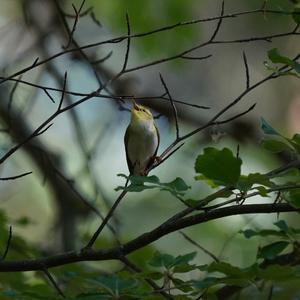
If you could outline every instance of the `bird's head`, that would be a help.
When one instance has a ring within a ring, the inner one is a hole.
[[[138,104],[134,101],[133,102],[133,106],[131,110],[131,114],[132,120],[139,121],[148,121],[153,120],[153,116],[150,110],[147,108],[143,106]]]

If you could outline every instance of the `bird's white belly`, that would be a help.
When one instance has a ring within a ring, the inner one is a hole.
[[[154,156],[158,143],[158,139],[156,129],[154,126],[148,127],[140,125],[136,130],[132,130],[128,142],[128,155],[131,162],[134,167],[134,171],[133,173],[137,175],[144,171],[149,163],[150,159]]]

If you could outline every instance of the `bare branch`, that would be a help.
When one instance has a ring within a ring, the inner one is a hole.
[[[87,15],[92,12],[94,8],[92,7],[94,6],[92,6],[88,8],[84,11],[77,15],[80,17],[86,16]],[[73,19],[77,17],[76,11],[77,12],[76,6],[75,8],[73,7],[74,5],[73,3],[72,6],[75,12],[75,15],[74,15],[64,12],[65,17],[71,18]]]
[[[8,253],[10,246],[12,238],[12,226],[9,226],[9,234],[6,245],[6,248],[2,256],[2,261],[4,261]]]
[[[161,74],[159,74],[161,82],[164,87],[165,90],[167,94],[171,104],[174,117],[175,121],[176,135],[176,139],[180,138],[179,137],[179,130],[178,119],[177,110],[172,97],[170,94],[169,90]]]
[[[180,58],[187,60],[202,60],[212,57],[212,55],[208,55],[200,57],[194,57],[183,55],[181,55]]]
[[[219,262],[219,259],[212,253],[206,249],[198,243],[188,236],[188,235],[181,231],[178,232],[188,241],[192,244],[194,245],[209,256],[214,260],[214,261]]]
[[[73,38],[73,36],[75,32],[78,21],[80,17],[80,15],[86,0],[83,0],[78,10],[76,8],[74,4],[72,4],[72,6],[74,10],[75,14],[75,18],[72,29],[71,30],[69,35],[69,39],[66,46],[62,47],[66,49],[71,45]]]
[[[61,97],[58,108],[57,110],[60,111],[62,106],[65,94],[66,87],[67,77],[67,72],[65,72],[64,76],[63,87]]]
[[[113,52],[112,50],[110,51],[109,52],[109,53],[102,58],[96,60],[91,62],[93,64],[99,64],[104,62],[110,58],[112,56]]]
[[[126,12],[126,18],[127,30],[127,34],[128,38],[127,39],[127,43],[125,57],[123,66],[121,72],[125,72],[128,62],[130,48],[131,36],[130,38],[131,31],[129,17],[128,12]]]
[[[86,252],[88,250],[92,248],[95,242],[106,225],[110,219],[112,217],[115,210],[121,201],[125,196],[127,193],[126,189],[125,191],[124,189],[112,206],[104,219],[88,243],[82,250],[82,252]],[[129,181],[128,178],[124,186],[126,187]]]
[[[25,172],[27,173],[23,173],[15,176],[5,177],[0,178],[0,181],[4,181],[13,180],[24,177],[30,174],[32,174],[32,172]]]
[[[223,19],[224,13],[224,0],[222,2],[222,4],[220,17],[219,19],[215,30],[212,35],[210,39],[210,41],[213,41],[218,33],[220,29]]]
[[[53,123],[51,123],[48,125],[43,129],[34,134],[34,137],[37,136],[41,135],[46,132],[49,128],[53,126]]]
[[[53,103],[55,103],[55,101],[49,92],[48,92],[47,88],[42,88],[42,89],[51,101]]]
[[[71,251],[47,257],[16,261],[4,261],[0,262],[0,272],[23,271],[44,270],[42,269],[83,261],[97,261],[110,260],[114,259],[118,260],[122,257],[153,242],[170,233],[187,227],[230,216],[248,214],[258,214],[284,212],[299,212],[299,210],[286,203],[277,203],[275,204],[261,204],[235,205],[197,214],[171,222],[167,221],[154,229],[130,241],[123,245],[117,246],[113,248],[101,250],[94,250],[90,248],[85,249],[85,251]]]
[[[19,83],[19,80],[21,80],[22,76],[20,76],[13,86],[11,92],[9,94],[9,98],[7,112],[9,116],[10,114],[10,112],[14,97],[16,91]]]
[[[59,295],[63,298],[67,298],[66,297],[63,292],[58,285],[53,277],[50,273],[45,267],[42,271],[43,271],[43,272],[52,284],[57,291]]]
[[[255,108],[256,104],[256,103],[254,104],[245,111],[235,115],[232,117],[222,121],[217,121],[212,124],[217,125],[228,123],[236,119],[241,117],[242,116],[247,114]]]
[[[154,292],[161,294],[161,296],[165,298],[166,299],[172,299],[174,298],[170,295],[169,295],[163,291],[161,289],[153,280],[149,279],[145,279],[146,282],[153,288]],[[121,262],[122,262],[128,267],[132,270],[137,273],[141,273],[142,271],[139,267],[130,261],[127,257],[124,256],[119,258]]]
[[[248,68],[247,58],[245,52],[243,52],[243,59],[245,68],[246,78],[246,89],[249,89],[250,85],[249,66]]]
[[[135,70],[144,68],[152,65],[156,65],[162,63],[184,56],[188,53],[207,45],[214,44],[247,43],[245,42],[262,41],[269,41],[275,38],[279,38],[285,36],[300,35],[299,33],[293,31],[295,30],[284,33],[264,36],[262,37],[253,37],[244,39],[223,41],[211,41],[197,45],[183,52],[176,55],[149,63],[142,66],[136,67],[126,70],[126,73],[131,72]],[[271,13],[287,15],[292,15],[294,12],[287,12],[257,9],[257,10],[242,12],[234,14],[230,14],[222,16],[215,17],[202,19],[179,23],[154,30],[142,33],[136,34],[131,35],[130,38],[137,38],[154,34],[160,32],[173,29],[180,26],[191,25],[197,23],[208,22],[221,19],[228,18],[233,18],[237,16],[245,15],[249,14],[266,13]],[[99,42],[86,45],[80,47],[76,47],[71,49],[67,49],[47,58],[42,61],[38,62],[38,58],[32,65],[21,70],[1,80],[0,83],[1,84],[8,80],[25,73],[30,70],[36,67],[46,63],[63,55],[73,52],[81,51],[85,49],[96,47],[102,45],[119,43],[126,39],[127,41],[128,37],[127,35],[106,40]]]
[[[102,27],[102,26],[101,22],[97,19],[94,12],[92,11],[90,15],[92,20],[97,26]]]

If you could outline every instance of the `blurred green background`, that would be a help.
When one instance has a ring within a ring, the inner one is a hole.
[[[179,59],[126,74],[112,89],[118,94],[139,97],[163,94],[163,90],[159,78],[159,72],[163,74],[173,98],[194,104],[210,106],[208,111],[177,104],[181,132],[186,132],[201,125],[241,93],[245,87],[245,74],[242,53],[247,53],[251,84],[270,73],[264,65],[268,50],[276,48],[290,58],[299,52],[297,36],[288,36],[268,42],[262,41],[208,45],[194,52],[190,56],[213,56],[206,60],[187,60]],[[79,105],[75,110],[84,140],[78,138],[71,115],[68,111],[55,119],[53,126],[38,138],[49,151],[57,156],[57,166],[83,195],[103,212],[108,211],[103,199],[111,204],[118,195],[113,189],[125,183],[118,173],[127,173],[123,136],[130,117],[128,111],[120,110],[117,101],[97,98]],[[206,185],[195,181],[194,160],[204,147],[210,145],[220,148],[226,146],[234,150],[240,144],[240,155],[244,162],[242,172],[267,171],[283,162],[280,157],[272,157],[259,147],[261,136],[259,118],[263,116],[273,127],[288,136],[300,131],[300,99],[298,78],[285,77],[268,82],[247,95],[242,102],[227,113],[227,118],[257,103],[255,110],[236,122],[210,129],[191,138],[183,148],[153,172],[165,183],[180,175],[192,188],[188,197],[199,199],[210,191]],[[64,248],[57,234],[61,225],[58,212],[60,208],[46,175],[36,164],[34,158],[21,149],[1,166],[1,177],[9,176],[32,170],[32,175],[13,181],[2,181],[0,207],[7,216],[8,224],[12,224],[14,233],[48,253]],[[140,33],[184,21],[220,15],[221,1],[172,0],[158,1],[148,0],[110,1],[86,0],[85,9],[93,5],[95,17],[102,23],[101,28],[88,16],[80,18],[74,37],[81,46],[126,34],[126,11],[129,15],[132,33]],[[5,76],[31,64],[37,57],[41,59],[61,51],[66,39],[62,24],[57,21],[55,6],[51,1],[1,0],[0,5],[0,68]],[[266,240],[256,239],[246,240],[238,233],[240,229],[270,227],[277,219],[276,215],[250,215],[232,217],[207,223],[184,230],[203,246],[232,264],[246,267],[255,260],[257,246],[265,244]],[[141,194],[129,194],[117,209],[118,229],[122,241],[126,241],[154,228],[184,206],[166,192],[145,191]],[[216,26],[216,22],[207,22],[183,27],[132,40],[129,59],[129,68],[174,55],[207,40]],[[98,88],[94,74],[88,64],[74,55],[64,55],[52,62],[50,68],[45,65],[26,73],[21,79],[48,86],[61,87],[52,74],[68,72],[68,90],[84,93],[88,93]],[[257,14],[225,19],[216,38],[219,42],[287,32],[296,27],[291,17],[278,14]],[[43,91],[20,83],[14,95],[13,108],[17,114],[32,130],[56,110],[56,104],[51,103]],[[122,66],[126,46],[124,42],[88,49],[85,53],[98,59],[113,51],[112,56],[101,65],[99,72],[104,78],[119,71]],[[174,139],[175,133],[170,104],[159,99],[153,99],[142,102],[153,109],[154,114],[164,113],[157,121],[161,134],[160,153]],[[133,255],[141,264],[156,249],[177,255],[195,249],[177,233],[173,233]],[[78,248],[89,238],[99,223],[99,218],[91,213],[82,213],[75,222],[78,228],[74,245]],[[249,1],[231,0],[225,2],[225,14],[255,9],[261,6],[262,1]],[[294,5],[288,0],[269,0],[267,4],[268,9],[292,11]],[[2,154],[11,147],[13,140],[9,131],[0,134]],[[81,1],[58,1],[66,13],[73,14],[72,3],[78,8]],[[110,231],[106,232],[97,242],[97,246],[112,246]],[[88,165],[79,145],[82,140],[88,149],[94,149]],[[297,216],[281,214],[291,225],[299,223]],[[199,251],[197,261],[206,264],[211,259]],[[284,290],[299,297],[297,283]],[[2,231],[1,246],[5,244],[7,231]],[[14,83],[5,83],[6,96]],[[53,98],[59,101],[60,93],[52,91]],[[259,299],[266,299],[264,293],[255,295]],[[282,299],[281,289],[278,285],[278,299]],[[76,101],[79,97],[71,96],[69,101]],[[262,199],[258,198],[250,201],[260,203]],[[109,268],[117,268],[118,264],[113,263]],[[72,26],[73,19],[69,17],[68,23]],[[99,264],[101,269],[105,269],[105,264]],[[130,108],[129,102],[124,106]],[[221,139],[213,138],[220,135]]]

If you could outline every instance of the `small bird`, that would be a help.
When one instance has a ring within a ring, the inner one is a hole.
[[[133,106],[131,110],[131,119],[130,123],[127,128],[124,138],[127,162],[130,175],[141,176],[145,176],[149,173],[149,168],[155,160],[159,145],[160,139],[159,132],[155,124],[153,116],[150,110],[143,106],[137,104],[133,100]]]

